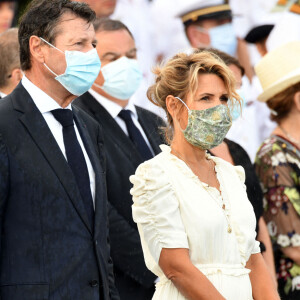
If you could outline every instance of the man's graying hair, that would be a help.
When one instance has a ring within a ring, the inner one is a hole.
[[[38,37],[41,37],[53,44],[55,44],[55,38],[59,32],[57,28],[63,15],[68,12],[73,13],[74,15],[83,19],[88,23],[92,23],[95,19],[95,12],[85,3],[67,0],[33,0],[29,5],[20,20],[19,31],[20,57],[21,67],[23,70],[27,70],[31,68],[31,59],[29,45],[29,38],[34,35]]]
[[[18,32],[18,28],[11,28],[4,32],[0,36],[0,88],[3,88],[7,86],[9,82],[9,77],[14,69],[19,69],[20,67],[19,55]]]

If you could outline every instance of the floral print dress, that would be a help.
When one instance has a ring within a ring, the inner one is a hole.
[[[264,194],[264,216],[273,245],[279,289],[282,299],[300,299],[300,265],[284,255],[281,249],[288,247],[299,247],[300,252],[300,152],[292,143],[279,136],[273,135],[264,142],[258,151],[255,162],[256,172],[261,182]]]

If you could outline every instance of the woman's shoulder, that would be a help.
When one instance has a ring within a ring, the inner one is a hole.
[[[273,135],[271,136],[265,140],[263,142],[259,148],[257,152],[257,156],[261,157],[267,154],[273,153],[275,152],[282,151],[282,141],[280,141],[280,138],[275,135]]]
[[[168,151],[168,146],[164,145],[160,145],[162,152],[157,155],[151,159],[144,162],[138,166],[134,175],[130,176],[130,180],[132,184],[137,185],[146,184],[154,183],[159,185],[163,184],[167,179],[166,171],[168,168],[166,164]]]
[[[171,151],[169,146],[163,144],[161,145],[160,146],[161,152],[152,158],[142,163],[138,166],[137,171],[139,170],[154,169],[164,169],[164,165],[165,167],[167,157]]]

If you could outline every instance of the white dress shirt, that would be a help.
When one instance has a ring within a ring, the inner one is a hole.
[[[33,101],[41,113],[45,120],[48,126],[56,141],[64,156],[67,160],[64,142],[63,137],[62,125],[56,120],[51,111],[55,109],[63,109],[57,102],[35,85],[24,75],[22,79],[22,84],[27,91],[30,95]],[[93,200],[95,200],[95,174],[90,160],[86,151],[82,140],[78,130],[75,121],[74,126],[77,138],[83,152],[87,166],[89,175],[90,185]],[[72,110],[71,103],[64,109],[68,109]]]
[[[118,124],[127,136],[129,136],[125,122],[125,121],[118,116],[123,107],[104,97],[95,91],[91,89],[90,88],[89,92],[96,100],[98,102],[105,108]],[[155,156],[155,154],[145,133],[143,129],[138,120],[138,117],[136,109],[134,105],[130,100],[128,104],[124,109],[131,111],[131,115],[134,125],[138,128],[142,135],[153,156]]]

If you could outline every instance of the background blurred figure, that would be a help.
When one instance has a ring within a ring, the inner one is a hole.
[[[287,0],[285,1],[278,1],[278,3],[273,9],[273,11],[281,13],[281,17],[272,31],[268,39],[267,43],[267,47],[269,51],[277,48],[278,46],[283,45],[291,41],[300,41],[300,0]]]
[[[250,79],[253,72],[250,67],[249,58],[245,49],[244,43],[241,39],[237,39],[232,22],[232,17],[233,19],[231,8],[227,0],[188,0],[179,5],[177,15],[181,18],[184,25],[186,34],[192,47],[196,48],[203,47],[212,47],[222,51],[230,55],[238,57],[239,60],[245,69],[246,74]]]
[[[0,0],[0,33],[1,33],[10,28],[12,24],[14,16],[15,10],[15,3],[18,1],[14,0]]]
[[[109,227],[111,247],[111,253],[114,265],[115,280],[121,299],[149,300],[153,297],[155,276],[146,268],[140,240],[136,225],[133,221],[131,212],[132,198],[129,192],[131,185],[128,176],[133,175],[138,165],[161,151],[159,145],[165,141],[159,134],[159,127],[164,125],[163,121],[156,115],[140,107],[134,105],[131,98],[141,82],[142,74],[137,61],[137,51],[133,37],[128,28],[119,21],[100,18],[94,24],[98,42],[97,49],[102,65],[101,71],[92,89],[87,93],[75,100],[75,104],[83,109],[99,122],[103,128],[107,171],[106,175],[109,206]]]
[[[80,2],[84,2],[88,4],[96,13],[97,17],[107,17],[111,15],[114,11],[116,6],[117,0],[74,0]]]
[[[256,161],[256,170],[262,184],[265,198],[264,209],[264,216],[274,246],[276,267],[279,289],[282,299],[291,300],[300,299],[300,183],[300,83],[300,40],[281,46],[264,56],[255,69],[263,87],[263,92],[258,99],[267,103],[271,111],[272,119],[276,122],[277,126],[270,137],[264,141],[257,154]]]
[[[0,35],[0,98],[4,97],[12,92],[22,78],[22,72],[20,66],[19,52],[18,33],[18,29],[14,28],[6,31]]]
[[[156,63],[155,39],[156,39],[154,28],[150,2],[147,0],[118,0],[116,8],[111,18],[120,21],[126,25],[132,33],[138,50],[137,54],[137,58],[143,74],[143,79],[139,88],[133,96],[131,101],[138,105],[154,112],[163,116],[162,110],[156,107],[147,99],[146,94],[148,88],[153,82],[153,75],[151,71]]]

